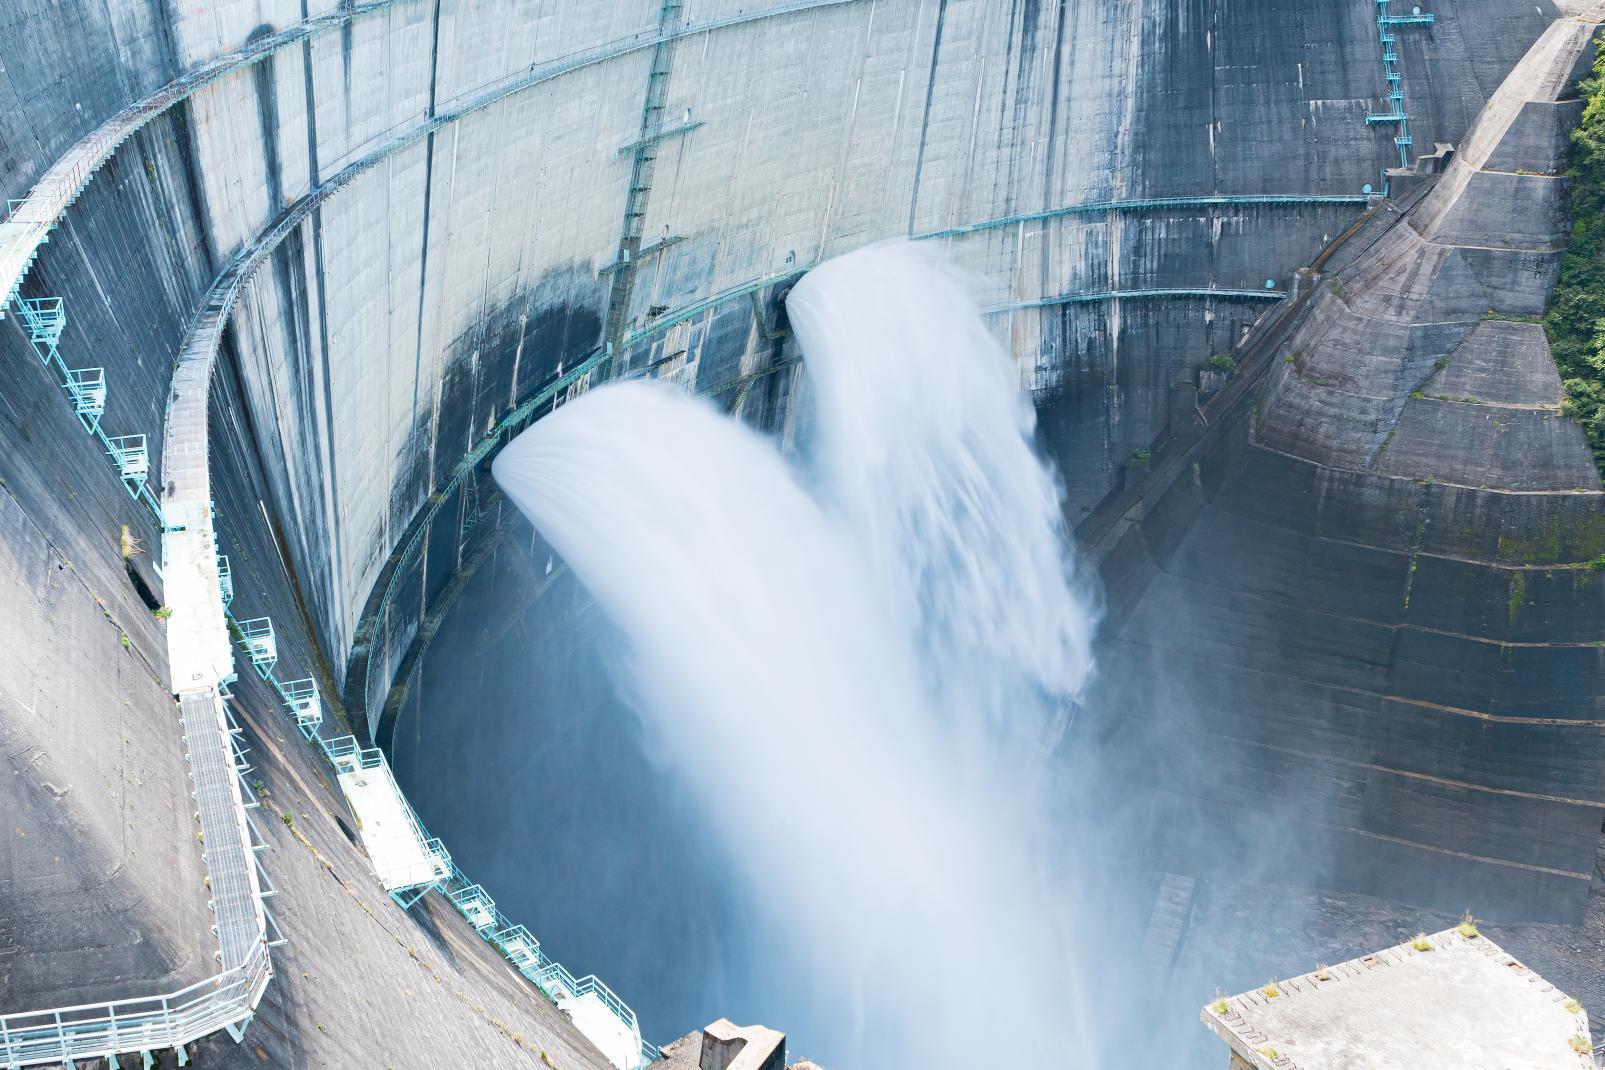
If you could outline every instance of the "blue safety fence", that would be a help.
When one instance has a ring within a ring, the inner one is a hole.
[[[397,784],[395,789],[416,838],[434,864],[416,882],[387,890],[400,907],[406,910],[431,891],[436,891],[461,914],[475,932],[501,954],[513,968],[555,1002],[593,996],[638,1040],[639,1023],[632,1009],[597,976],[576,977],[560,963],[546,956],[538,940],[526,926],[514,922],[499,909],[491,895],[453,862],[440,839],[432,836]],[[282,681],[275,675],[278,654],[272,620],[266,617],[237,621],[225,602],[224,611],[235,640],[296,722],[301,735],[318,748],[337,776],[359,770],[379,770],[395,784],[382,750],[363,746],[351,735],[328,737],[322,736],[322,699],[312,678]],[[662,1057],[657,1047],[641,1039],[639,1067]],[[559,381],[571,380],[593,361],[587,361]],[[226,568],[226,558],[220,555],[219,564]],[[264,641],[271,644],[270,659]]]
[[[150,456],[145,434],[108,435],[100,423],[105,413],[109,390],[105,369],[101,367],[69,367],[60,350],[68,323],[63,298],[50,296],[27,298],[17,296],[9,302],[28,337],[28,341],[43,365],[55,371],[76,417],[85,430],[96,439],[115,468],[125,488],[133,498],[146,504],[160,525],[163,521],[161,507],[149,486]]]

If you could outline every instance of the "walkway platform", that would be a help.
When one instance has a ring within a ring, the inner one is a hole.
[[[558,1000],[558,1007],[570,1016],[576,1026],[618,1070],[635,1070],[641,1063],[641,1040],[637,1031],[631,1030],[596,992],[589,992],[579,996]]]
[[[336,770],[338,784],[356,818],[360,838],[382,886],[405,908],[427,891],[446,881],[453,873],[449,855],[439,840],[430,838],[401,791],[382,752],[375,748],[360,748],[352,736],[324,742],[324,748]]]
[[[618,1070],[634,1070],[657,1057],[656,1050],[642,1043],[638,1022],[633,1011],[604,983],[593,974],[576,980],[560,963],[549,961],[531,979],[569,1015],[579,1029]]]

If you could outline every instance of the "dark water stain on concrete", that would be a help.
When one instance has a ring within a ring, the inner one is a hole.
[[[276,79],[276,52],[251,66],[250,70],[256,105],[264,163],[264,183],[268,193],[270,215],[276,215],[284,206],[281,163],[279,155],[278,134],[280,127],[279,106]],[[273,34],[275,28],[268,24],[261,24],[254,28],[247,37],[247,44]]]

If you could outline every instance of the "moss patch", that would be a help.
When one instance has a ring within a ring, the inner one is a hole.
[[[1517,570],[1513,573],[1510,585],[1508,604],[1508,621],[1513,624],[1518,618],[1525,597],[1526,575],[1525,570]]]
[[[1558,512],[1551,512],[1540,529],[1530,530],[1524,533],[1504,532],[1498,536],[1496,552],[1500,560],[1530,564],[1566,564],[1589,565],[1596,558],[1605,557],[1605,516],[1576,511],[1563,516]],[[1473,528],[1457,529],[1457,536],[1463,545],[1474,547],[1478,532]]]

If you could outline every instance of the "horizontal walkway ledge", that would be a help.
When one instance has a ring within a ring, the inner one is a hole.
[[[237,50],[218,57],[167,84],[153,94],[121,110],[73,146],[44,173],[26,198],[10,201],[0,229],[0,317],[19,288],[41,245],[98,169],[122,143],[170,107],[229,74],[263,60],[279,49],[340,27],[361,16],[414,0],[372,0],[310,19],[285,30],[258,39]]]
[[[1363,193],[1350,195],[1251,194],[1243,195],[1219,194],[1139,199],[1119,199],[1098,201],[1000,217],[913,235],[914,240],[935,240],[1065,217],[1093,215],[1177,212],[1215,209],[1342,206],[1364,207],[1379,194]]]

